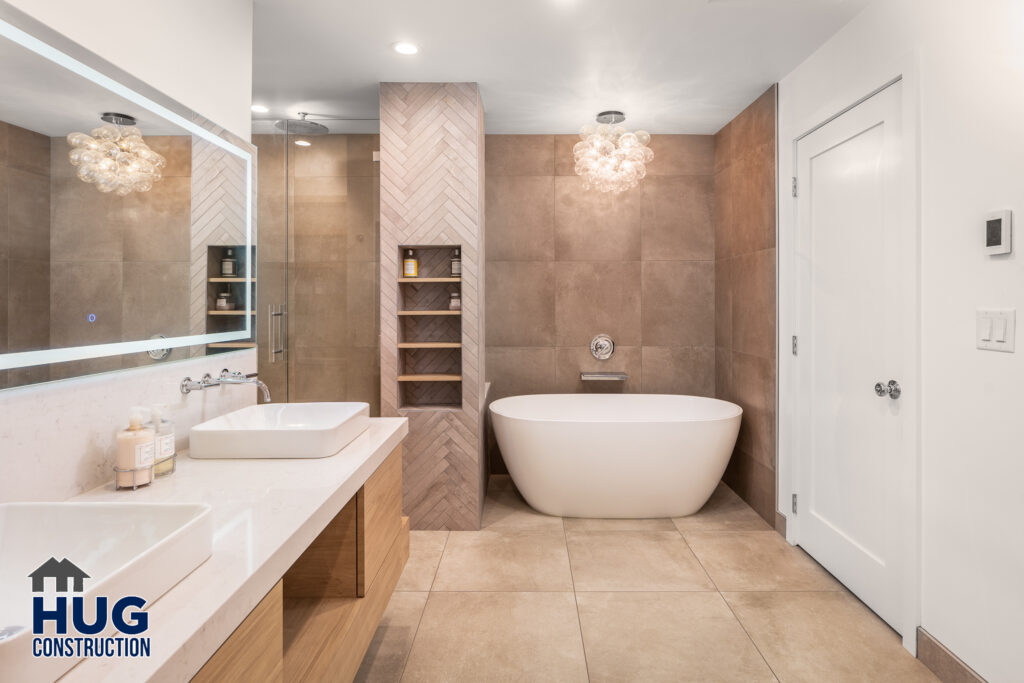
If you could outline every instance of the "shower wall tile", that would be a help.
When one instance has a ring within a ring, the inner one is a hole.
[[[776,422],[777,406],[776,383],[776,152],[775,129],[776,86],[772,87],[716,134],[713,211],[716,240],[715,371],[717,396],[739,404],[744,410],[738,442],[724,480],[772,525],[776,523]]]
[[[654,136],[652,143],[658,166],[637,188],[616,196],[583,191],[574,170],[572,147],[580,139],[574,135],[536,136],[495,135],[486,137],[487,288],[486,307],[487,378],[492,384],[491,399],[520,394],[564,392],[670,392],[715,395],[716,374],[714,140],[709,136]],[[617,349],[611,360],[597,361],[589,352],[590,339],[600,332],[612,335]],[[582,383],[580,371],[623,371],[630,376],[625,383]],[[494,441],[489,444],[492,472],[506,471]]]
[[[9,258],[24,260],[48,260],[50,245],[50,181],[48,175],[9,167],[6,174],[7,212],[7,227]]]
[[[7,166],[12,169],[18,170],[37,175],[49,177],[50,171],[50,137],[16,126],[7,124]]]

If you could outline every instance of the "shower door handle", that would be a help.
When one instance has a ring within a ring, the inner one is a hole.
[[[285,314],[285,308],[284,304],[278,305],[275,311],[275,305],[271,304],[268,307],[268,331],[269,363],[276,363],[278,354],[284,356],[283,333],[283,321]]]

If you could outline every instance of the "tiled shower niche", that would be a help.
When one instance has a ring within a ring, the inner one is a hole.
[[[461,278],[451,274],[451,260],[458,245],[402,245],[398,252],[399,273],[403,272],[402,264],[406,250],[413,249],[419,262],[418,277],[399,277],[398,321],[399,391],[402,408],[459,408],[462,404],[462,310],[450,311],[451,294],[461,294]]]

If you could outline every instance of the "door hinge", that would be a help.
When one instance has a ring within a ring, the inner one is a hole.
[[[792,197],[798,197],[798,183],[796,177],[792,177]]]
[[[798,338],[795,334],[792,337],[791,351],[793,356],[798,356]]]
[[[792,513],[797,515],[798,509],[798,496],[794,493],[792,496]]]

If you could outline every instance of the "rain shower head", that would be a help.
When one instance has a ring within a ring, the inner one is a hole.
[[[274,125],[278,129],[289,134],[296,134],[310,136],[323,135],[328,133],[329,129],[325,126],[317,122],[307,120],[308,112],[298,112],[299,119],[287,119],[277,120]]]

